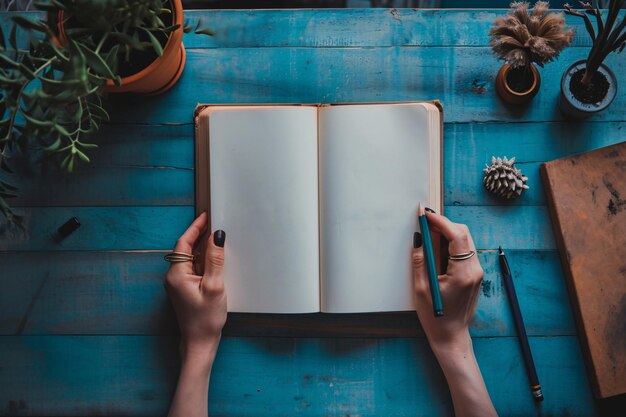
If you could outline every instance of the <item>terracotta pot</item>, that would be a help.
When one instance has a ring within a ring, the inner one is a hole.
[[[569,66],[563,75],[561,81],[561,93],[559,99],[559,108],[564,115],[573,118],[585,118],[604,110],[612,103],[617,94],[617,79],[609,67],[603,64],[598,68],[598,72],[606,77],[609,84],[608,90],[602,99],[596,102],[591,103],[582,101],[570,90],[570,84],[575,73],[585,69],[586,65],[586,60],[580,60]]]
[[[527,75],[532,78],[528,80],[529,87],[523,91],[518,91],[512,88],[509,82],[510,71],[513,71],[509,64],[504,64],[500,69],[496,77],[495,83],[497,92],[504,101],[511,104],[518,105],[525,104],[531,101],[532,99],[537,93],[540,87],[541,81],[540,75],[536,67],[531,64]]]
[[[112,80],[108,80],[106,86],[102,87],[102,91],[116,93],[128,92],[154,95],[162,93],[170,89],[179,79],[183,71],[186,60],[186,52],[182,42],[184,21],[182,4],[181,0],[169,0],[172,7],[172,24],[177,24],[181,26],[171,33],[163,49],[163,54],[142,70],[134,74],[121,78],[121,86],[116,86]],[[59,10],[57,26],[60,42],[65,44],[66,40],[65,29],[63,24],[64,12]]]

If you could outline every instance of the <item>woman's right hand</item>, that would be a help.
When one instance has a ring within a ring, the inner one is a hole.
[[[413,272],[416,295],[416,308],[418,316],[431,346],[434,351],[455,347],[457,343],[467,342],[469,338],[469,324],[476,310],[478,296],[483,276],[483,271],[476,255],[466,260],[449,261],[446,273],[438,276],[444,310],[444,317],[434,317],[432,301],[427,271],[424,258],[423,246],[414,249],[412,254]],[[429,224],[432,231],[441,233],[449,242],[449,254],[458,254],[470,251],[477,251],[467,225],[454,223],[442,215],[426,212]]]
[[[483,276],[483,271],[476,255],[464,260],[450,260],[445,274],[438,275],[445,316],[435,317],[430,293],[428,277],[424,260],[423,248],[419,245],[412,253],[417,313],[430,345],[446,377],[454,406],[456,417],[493,417],[497,415],[490,398],[474,354],[472,342],[469,332],[469,324],[476,310],[478,296]],[[427,212],[428,221],[433,231],[441,233],[449,242],[449,253],[456,255],[476,250],[467,225],[453,223],[443,216]],[[413,241],[420,242],[419,238]]]

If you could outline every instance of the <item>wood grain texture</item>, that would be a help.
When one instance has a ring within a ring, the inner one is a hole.
[[[100,146],[92,155],[92,163],[79,165],[77,172],[71,175],[50,171],[42,175],[39,169],[21,164],[15,164],[16,174],[9,178],[20,188],[20,196],[12,201],[14,206],[116,206],[193,205],[193,127],[189,125],[133,125],[107,125],[91,140]],[[549,123],[448,123],[444,125],[444,200],[446,205],[545,205],[543,186],[539,178],[539,164],[549,160],[626,140],[626,122],[590,123],[553,122]],[[517,156],[518,166],[529,178],[530,189],[524,192],[524,197],[509,201],[498,199],[485,192],[482,183],[482,168],[494,156]]]
[[[447,386],[425,339],[304,339],[282,338],[225,338],[221,344],[213,370],[209,400],[209,414],[217,416],[381,416],[450,415],[452,411]],[[173,391],[177,369],[176,338],[167,337],[130,336],[0,336],[0,379],[12,381],[0,390],[0,402],[4,407],[4,413],[32,416],[41,415],[128,415],[147,416],[164,415]],[[531,337],[530,341],[546,400],[536,408],[529,392],[527,379],[515,338],[480,338],[474,340],[474,349],[496,408],[505,416],[534,416],[559,415],[593,417],[596,413],[585,374],[576,337]]]
[[[191,25],[201,21],[202,27],[208,27],[216,34],[212,37],[185,35],[183,41],[187,48],[284,47],[295,46],[329,47],[444,46],[489,46],[488,31],[496,17],[505,14],[507,10],[372,9],[330,10],[316,10],[314,14],[304,10],[293,10],[287,13],[275,10],[255,10],[241,11],[225,10],[208,12],[184,11]],[[591,41],[586,33],[582,19],[566,16],[567,25],[573,28],[576,34],[571,47],[591,47]]]
[[[184,35],[189,57],[184,75],[169,93],[156,97],[115,96],[106,100],[113,119],[93,141],[100,145],[89,164],[72,177],[51,173],[41,176],[21,166],[12,180],[22,187],[22,195],[14,201],[18,211],[28,216],[25,233],[0,225],[0,415],[163,415],[176,382],[176,327],[160,283],[166,266],[160,259],[193,218],[193,178],[192,112],[197,102],[224,103],[378,101],[441,99],[445,109],[445,211],[453,220],[467,223],[472,230],[486,274],[472,330],[478,359],[494,402],[501,416],[592,416],[597,414],[584,370],[538,173],[540,162],[624,140],[626,95],[620,93],[610,109],[580,124],[562,120],[556,108],[559,79],[568,64],[585,56],[589,43],[580,19],[567,18],[576,30],[575,44],[542,70],[542,88],[529,108],[505,106],[497,97],[492,83],[500,65],[488,47],[487,31],[499,10],[366,10],[218,11],[186,12],[192,24],[200,19],[217,33],[214,37]],[[451,415],[452,409],[443,379],[413,314],[332,317],[274,317],[233,315],[229,318],[213,377],[210,401],[212,416],[344,415]],[[501,245],[507,250],[546,399],[537,409],[532,403],[508,308],[492,250]],[[480,189],[481,168],[494,155],[516,156],[532,185],[522,198],[506,204],[492,199]],[[52,239],[55,229],[73,215],[83,223],[78,231],[62,242]],[[623,55],[612,54],[607,61],[619,78],[626,72]],[[8,16],[0,13],[0,25],[7,27]]]
[[[0,280],[0,335],[70,334],[113,335],[175,335],[177,331],[175,320],[162,284],[167,265],[162,259],[163,252],[92,252],[88,253],[60,252],[8,253],[0,253],[0,264],[7,266]],[[424,336],[414,312],[383,314],[322,314],[298,315],[230,314],[224,334],[230,336],[323,337],[407,337]],[[509,251],[508,255],[529,335],[576,335],[557,253],[553,251]],[[478,310],[471,327],[472,335],[476,337],[515,336],[508,302],[501,280],[496,251],[479,253],[485,276],[479,298]]]
[[[0,222],[0,251],[34,251],[149,250],[170,250],[179,236],[183,233],[194,218],[193,206],[140,206],[136,207],[49,207],[17,208],[17,212],[26,217],[24,231]],[[471,230],[476,246],[480,249],[496,249],[499,245],[511,249],[528,249],[547,250],[556,248],[548,215],[545,206],[445,206],[445,213],[451,220],[467,224]],[[78,217],[82,227],[61,242],[55,239],[56,229],[71,217]]]
[[[587,123],[555,122],[553,123],[488,123],[466,124],[446,124],[444,131],[444,145],[445,171],[444,198],[445,204],[458,206],[473,205],[545,205],[544,187],[539,174],[539,167],[541,163],[565,156],[586,151],[626,140],[626,123]],[[490,165],[492,156],[516,157],[516,166],[529,178],[528,183],[531,189],[525,190],[522,197],[508,201],[494,197],[485,191],[482,181],[482,171],[486,163]]]
[[[186,69],[178,83],[166,94],[146,100],[142,98],[122,96],[111,97],[106,108],[111,110],[111,117],[118,123],[190,123],[192,107],[197,103],[318,103],[441,100],[444,105],[444,122],[528,121],[554,121],[563,119],[556,105],[562,73],[570,62],[585,58],[587,48],[571,48],[564,51],[559,61],[546,66],[541,72],[542,87],[530,106],[520,108],[503,104],[496,94],[493,82],[500,66],[487,47],[394,47],[381,48],[349,47],[312,48],[308,47],[190,49],[187,54]],[[612,105],[590,120],[624,121],[626,100],[623,94],[618,94]],[[626,73],[626,63],[614,53],[605,61],[617,75]]]
[[[488,31],[495,18],[506,13],[506,9],[455,10],[398,8],[394,9],[369,8],[341,10],[332,9],[306,10],[291,10],[287,13],[280,10],[185,10],[185,18],[191,27],[199,23],[214,32],[214,36],[198,36],[192,33],[184,34],[183,41],[187,48],[285,47],[294,46],[325,47],[349,46],[372,47],[399,46],[488,46]],[[590,47],[591,43],[581,19],[566,15],[566,23],[577,33],[572,42],[572,47]],[[11,26],[6,16],[0,14],[0,24],[7,34]],[[21,12],[18,14],[35,19],[45,17],[41,12]]]

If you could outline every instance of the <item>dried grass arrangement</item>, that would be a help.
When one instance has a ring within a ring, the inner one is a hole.
[[[513,2],[507,15],[498,17],[489,31],[491,45],[498,58],[506,62],[498,75],[496,85],[500,94],[504,100],[515,104],[519,104],[529,101],[538,91],[540,83],[539,73],[533,64],[540,66],[555,60],[563,49],[569,46],[574,35],[572,30],[566,28],[564,13],[549,13],[549,3],[544,1],[537,1],[531,9],[529,2]]]

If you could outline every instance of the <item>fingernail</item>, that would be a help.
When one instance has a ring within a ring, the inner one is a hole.
[[[425,210],[432,213],[436,214],[436,212],[432,209],[428,207],[425,207]]]
[[[214,242],[216,246],[220,247],[224,247],[226,236],[225,232],[222,230],[216,230],[214,234]]]
[[[420,248],[422,245],[422,236],[420,232],[415,232],[413,238],[413,247],[416,248]]]

